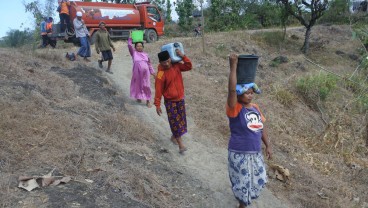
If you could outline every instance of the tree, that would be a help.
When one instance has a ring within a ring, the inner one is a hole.
[[[178,25],[183,29],[187,31],[191,29],[193,21],[192,14],[194,7],[192,0],[177,0],[176,5],[177,5],[176,10],[179,17]]]
[[[345,24],[351,23],[350,22],[352,15],[350,11],[350,4],[349,0],[332,0],[334,1],[330,1],[328,9],[325,13],[324,15],[319,22]],[[353,4],[352,7],[354,8]]]
[[[281,5],[283,4],[279,4],[280,8],[280,11],[279,15],[281,27],[283,28],[283,40],[285,40],[286,36],[287,22],[290,16],[290,15],[286,9],[286,8]]]
[[[39,1],[37,0],[35,1],[34,1],[24,5],[25,6],[26,12],[31,12],[34,18],[35,18],[36,24],[42,21],[42,20],[45,15],[41,12],[40,5]]]
[[[226,25],[221,21],[223,16],[223,9],[226,8],[226,5],[224,1],[220,0],[212,0],[211,3],[210,9],[209,22],[208,26],[212,29],[216,31],[223,30]]]
[[[161,12],[166,13],[164,12],[165,10],[165,0],[151,0],[150,3],[156,5],[160,11]]]
[[[229,0],[225,1],[221,0],[212,0],[211,5],[209,9],[209,18],[208,25],[210,29],[217,31],[229,30],[240,29],[253,28],[262,26],[262,22],[266,26],[271,19],[276,19],[273,17],[265,17],[269,14],[276,14],[274,8],[267,7],[267,8],[261,6],[268,4],[271,5],[268,1],[251,1]]]
[[[12,30],[8,31],[6,36],[0,41],[0,45],[6,47],[19,47],[24,45],[30,42],[33,42],[33,34],[28,29],[23,31],[17,30]]]
[[[56,9],[55,6],[56,1],[54,0],[46,0],[45,3],[45,10],[44,12],[45,16],[50,17],[52,17],[55,12]]]
[[[171,7],[172,6],[170,0],[167,0],[166,5],[166,22],[169,23],[173,20],[172,19],[171,12],[172,12]]]
[[[318,19],[323,16],[324,13],[327,9],[328,4],[328,0],[311,0],[307,2],[308,1],[302,0],[295,0],[291,1],[287,0],[279,0],[284,6],[287,12],[291,15],[295,17],[306,29],[304,43],[302,49],[303,53],[307,53],[309,49],[309,45],[311,30],[312,28],[315,24]]]

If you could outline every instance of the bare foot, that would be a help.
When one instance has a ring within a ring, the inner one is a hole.
[[[149,100],[148,99],[146,104],[148,108],[151,108],[152,106]]]
[[[180,154],[184,154],[185,151],[187,151],[187,149],[184,145],[181,137],[180,137],[176,138],[176,139],[178,143],[179,148],[179,152]]]
[[[178,142],[174,136],[171,136],[171,140],[174,145],[178,145]]]
[[[185,154],[183,153],[188,150],[187,149],[186,147],[181,147],[183,148],[179,148],[179,153],[181,154]]]

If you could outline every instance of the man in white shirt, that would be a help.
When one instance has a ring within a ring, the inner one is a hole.
[[[73,21],[75,32],[76,37],[79,38],[81,46],[77,54],[82,57],[83,57],[85,61],[89,62],[91,61],[87,58],[90,57],[91,57],[91,55],[90,44],[88,40],[89,36],[89,33],[82,18],[82,12],[78,11],[76,15],[77,16]]]

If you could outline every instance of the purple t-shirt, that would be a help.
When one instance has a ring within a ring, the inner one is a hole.
[[[261,140],[263,129],[263,123],[265,119],[259,110],[258,106],[252,103],[252,107],[248,108],[245,107],[238,102],[237,105],[232,109],[227,106],[227,114],[229,119],[229,123],[231,134],[228,146],[228,149],[232,151],[244,152],[255,153],[261,151]]]

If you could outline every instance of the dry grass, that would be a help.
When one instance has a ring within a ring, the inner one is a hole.
[[[86,67],[78,62],[65,62],[61,54],[57,55],[56,51],[0,51],[2,67],[0,73],[0,113],[2,117],[0,121],[0,169],[1,173],[0,184],[0,207],[18,207],[18,201],[22,201],[23,205],[38,207],[45,202],[28,195],[17,187],[17,177],[21,175],[43,175],[55,167],[58,174],[71,176],[78,183],[67,185],[71,187],[77,186],[72,191],[76,197],[85,178],[93,180],[96,185],[90,188],[93,196],[91,200],[99,200],[102,206],[108,206],[112,204],[124,204],[128,199],[139,207],[174,207],[174,203],[183,201],[171,194],[176,186],[167,182],[175,179],[184,181],[189,180],[184,176],[178,177],[177,169],[169,167],[158,159],[155,163],[149,162],[156,157],[160,157],[157,152],[160,145],[155,143],[154,135],[149,127],[142,125],[142,121],[124,109],[124,100],[98,70]],[[63,195],[62,191],[52,192],[52,188],[45,196],[46,200],[56,200]],[[106,201],[98,195],[103,190],[108,190],[104,195],[109,195],[110,201]],[[185,190],[193,189],[190,184],[182,183]],[[114,197],[115,193],[124,193],[124,197]],[[178,195],[183,194],[183,189],[175,190]],[[49,201],[49,206],[56,206],[57,202]],[[70,68],[59,68],[65,66]],[[44,193],[41,189],[40,194]],[[10,62],[6,60],[15,60]]]
[[[294,102],[295,102],[296,96],[285,87],[284,86],[274,85],[273,87],[273,91],[270,92],[271,95],[275,96],[275,99],[279,102],[284,106],[289,107],[293,106]]]

